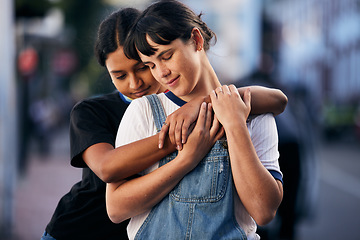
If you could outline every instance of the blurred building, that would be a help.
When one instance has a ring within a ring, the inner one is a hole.
[[[303,86],[309,91],[314,100],[319,116],[319,120],[323,127],[327,138],[344,132],[353,131],[356,124],[356,117],[359,113],[360,95],[360,0],[313,0],[279,1],[271,0],[265,2],[265,14],[280,26],[280,36],[279,71],[278,76],[284,85]]]
[[[232,83],[258,69],[264,62],[264,51],[270,58],[274,78],[282,85],[290,89],[301,89],[309,94],[315,120],[321,127],[326,138],[335,137],[354,133],[354,128],[360,128],[360,106],[360,35],[360,2],[356,0],[281,0],[225,0],[221,1],[211,0],[198,0],[190,1],[182,0],[198,13],[204,13],[202,17],[215,32],[218,38],[216,45],[207,53],[218,75],[223,83]],[[267,33],[261,30],[264,19],[270,24],[271,32],[266,37]]]
[[[0,48],[1,62],[0,81],[1,85],[0,92],[0,239],[11,236],[11,228],[13,225],[13,199],[16,180],[16,164],[18,147],[17,149],[17,128],[16,123],[17,119],[16,104],[16,90],[14,64],[15,60],[14,55],[15,52],[14,35],[13,7],[10,0],[1,1],[0,18],[0,31],[5,34],[0,39]]]

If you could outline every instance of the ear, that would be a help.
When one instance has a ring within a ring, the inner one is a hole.
[[[195,44],[196,49],[197,51],[201,51],[203,49],[204,39],[199,29],[195,27],[192,30],[191,35],[193,40]]]

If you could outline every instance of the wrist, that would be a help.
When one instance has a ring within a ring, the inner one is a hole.
[[[228,122],[224,124],[222,124],[224,128],[224,129],[228,136],[228,133],[238,130],[245,130],[247,131],[246,119],[245,121],[239,120],[236,121],[234,121]]]

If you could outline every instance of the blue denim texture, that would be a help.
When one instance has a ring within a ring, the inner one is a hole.
[[[237,223],[234,212],[233,191],[233,184],[229,157],[226,140],[218,140],[207,155],[194,170],[187,174],[175,188],[159,203],[153,208],[135,236],[135,239],[204,239],[208,240],[237,239],[242,240],[247,238],[245,233]],[[160,102],[156,95],[149,98],[156,98],[149,101],[152,106],[155,120],[158,130],[164,121],[164,113]],[[160,160],[160,167],[175,158],[177,153],[174,153]]]

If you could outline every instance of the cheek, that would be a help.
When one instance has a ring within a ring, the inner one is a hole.
[[[162,82],[160,81],[161,79],[161,77],[158,77],[157,71],[154,69],[155,70],[151,69],[150,71],[151,75],[154,80],[154,81],[158,82]]]
[[[150,70],[147,71],[142,73],[143,74],[138,75],[143,81],[144,82],[147,84],[153,84],[155,81],[156,83],[156,81],[153,76]]]
[[[129,94],[128,93],[129,88],[127,86],[127,82],[125,81],[120,81],[117,79],[116,79],[112,81],[113,83],[113,84],[117,90],[125,95]]]

